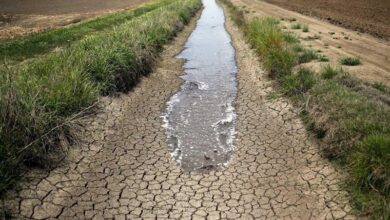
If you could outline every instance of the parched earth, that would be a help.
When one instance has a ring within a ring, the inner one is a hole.
[[[294,108],[283,98],[269,100],[268,96],[272,91],[271,82],[267,78],[253,52],[244,41],[238,30],[228,20],[227,29],[231,33],[236,50],[239,69],[238,78],[238,96],[236,102],[237,117],[235,151],[233,158],[227,166],[216,170],[206,170],[195,172],[185,172],[171,159],[165,139],[165,130],[162,126],[161,114],[165,111],[166,101],[180,88],[183,61],[173,58],[182,48],[195,23],[190,24],[165,51],[155,71],[148,77],[143,79],[132,92],[115,97],[110,97],[102,99],[102,111],[94,116],[81,120],[84,130],[80,144],[73,147],[67,160],[62,166],[43,176],[33,174],[26,178],[21,190],[10,194],[10,198],[5,204],[9,214],[17,218],[101,219],[105,218],[126,219],[264,219],[354,219],[346,192],[339,188],[339,182],[342,177],[329,162],[320,157],[318,145],[306,132]]]

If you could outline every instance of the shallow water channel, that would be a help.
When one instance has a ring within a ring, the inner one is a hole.
[[[169,150],[173,158],[184,170],[191,171],[201,169],[210,169],[226,165],[230,158],[233,150],[234,129],[235,125],[234,101],[237,93],[236,78],[237,68],[235,58],[235,51],[231,43],[231,39],[224,26],[225,18],[223,10],[214,0],[203,0],[204,9],[195,29],[190,36],[182,52],[176,57],[185,59],[183,79],[186,81],[181,85],[181,90],[171,97],[167,104],[167,110],[164,118]]]

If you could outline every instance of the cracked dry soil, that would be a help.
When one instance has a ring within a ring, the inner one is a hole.
[[[238,83],[238,96],[236,102],[237,117],[235,151],[232,159],[227,167],[206,172],[185,172],[171,159],[166,142],[165,130],[162,126],[161,114],[165,111],[166,102],[180,87],[183,61],[173,57],[179,53],[195,24],[195,20],[168,46],[154,72],[148,77],[143,79],[133,91],[119,96],[102,98],[102,111],[91,117],[83,119],[84,130],[81,143],[73,147],[67,160],[63,165],[44,175],[33,174],[25,178],[20,190],[9,194],[9,200],[4,203],[9,214],[19,219],[27,218],[40,219],[56,218],[65,219],[102,219],[106,218],[125,219],[286,219],[354,219],[346,192],[338,187],[341,176],[330,163],[321,157],[318,146],[308,135],[294,108],[283,98],[272,100],[265,98],[272,90],[271,84],[254,53],[244,41],[240,32],[228,18],[226,26],[232,37],[239,69],[237,77]]]

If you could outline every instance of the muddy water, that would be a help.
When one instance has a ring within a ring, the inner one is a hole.
[[[237,66],[235,60],[235,51],[231,43],[231,39],[224,26],[225,18],[223,10],[214,0],[203,0],[204,9],[195,29],[186,43],[184,50],[176,57],[185,59],[184,73],[182,77],[185,81],[181,87],[180,91],[171,97],[167,104],[167,111],[164,117],[168,144],[172,157],[185,170],[190,171],[200,169],[210,169],[226,165],[232,155],[234,134],[235,118],[233,103],[237,94],[236,79]]]

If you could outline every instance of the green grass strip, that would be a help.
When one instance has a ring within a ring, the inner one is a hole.
[[[81,39],[87,35],[99,32],[120,24],[154,10],[173,1],[171,0],[159,0],[152,3],[141,6],[135,9],[119,12],[104,16],[100,16],[96,18],[88,20],[66,27],[44,31],[13,39],[8,39],[0,40],[0,60],[16,61],[20,61],[31,57],[49,52],[55,48],[66,46],[73,42]]]

